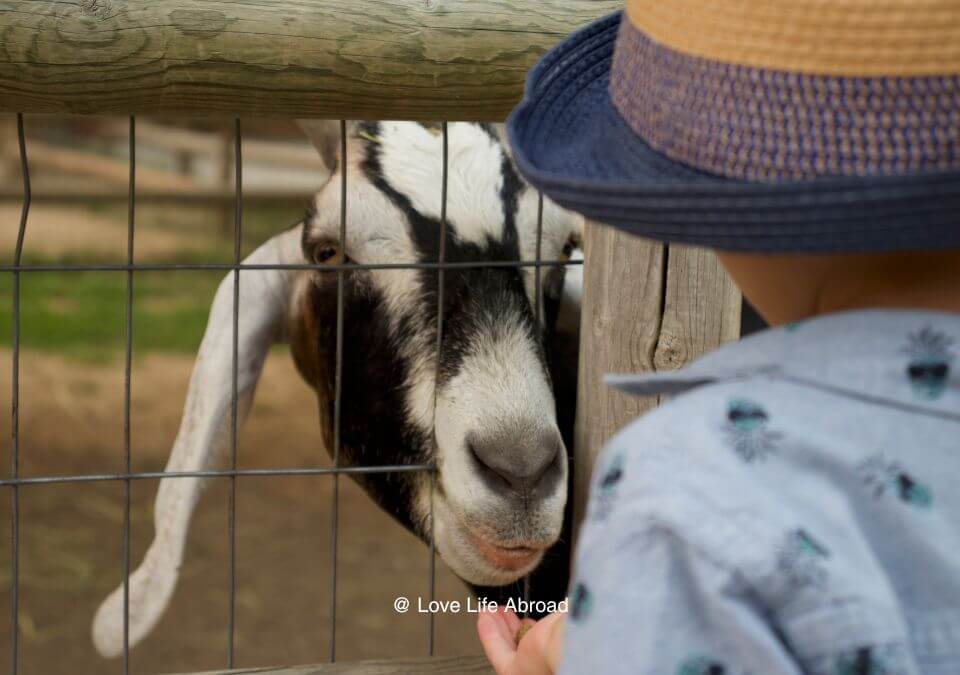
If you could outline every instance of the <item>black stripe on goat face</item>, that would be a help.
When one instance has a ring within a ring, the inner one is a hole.
[[[444,335],[439,383],[443,384],[456,374],[473,337],[486,330],[496,333],[502,329],[504,322],[514,322],[523,328],[537,348],[536,352],[545,376],[549,378],[542,342],[544,335],[535,324],[535,317],[525,290],[520,268],[475,267],[444,269]],[[510,158],[503,154],[500,162],[501,184],[499,196],[503,220],[503,234],[501,240],[487,236],[483,246],[462,240],[458,235],[457,223],[447,220],[443,245],[443,261],[453,263],[500,261],[517,261],[521,259],[517,226],[518,199],[525,188]],[[406,216],[421,261],[438,261],[440,257],[442,224],[438,219],[427,217],[414,208],[409,198],[391,185],[382,172],[379,144],[371,143],[366,146],[363,168],[366,177]],[[420,273],[423,297],[417,314],[427,327],[437,326],[438,289],[440,276],[434,268]],[[561,292],[563,268],[543,272],[543,291],[546,320],[555,320]],[[370,138],[380,137],[380,124],[369,122],[362,125],[362,132]],[[477,125],[497,143],[498,139],[488,125]]]
[[[414,328],[407,319],[401,318],[399,330],[390,328],[382,295],[366,280],[363,272],[344,273],[344,327],[342,359],[340,430],[341,445],[340,464],[344,466],[376,466],[426,464],[430,462],[432,442],[429,434],[409,423],[405,414],[409,364],[401,357],[398,342],[409,339]],[[356,474],[354,478],[381,507],[403,525],[420,536],[425,536],[416,517],[413,496],[417,479],[414,474],[405,472]],[[322,423],[328,450],[332,456],[334,429],[334,376],[336,365],[336,323],[328,320],[315,321],[317,332],[315,337],[320,376],[315,384],[320,394]],[[320,272],[308,289],[312,317],[335,317],[337,309],[337,275],[333,272]]]

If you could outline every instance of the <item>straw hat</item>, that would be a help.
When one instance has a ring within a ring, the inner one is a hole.
[[[789,3],[754,0],[628,0],[626,9],[574,33],[547,54],[529,74],[524,98],[507,122],[518,168],[531,183],[562,205],[641,236],[742,251],[858,251],[960,247],[960,0],[793,0]]]

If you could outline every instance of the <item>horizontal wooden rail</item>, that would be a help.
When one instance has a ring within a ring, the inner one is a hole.
[[[465,657],[438,657],[407,659],[398,659],[343,663],[322,664],[318,665],[274,668],[258,668],[209,672],[195,675],[384,675],[493,675],[493,671],[484,657],[474,656]]]
[[[139,119],[136,126],[136,137],[138,146],[146,145],[165,150],[194,155],[220,156],[223,152],[224,136],[206,131],[198,131],[159,124]],[[242,150],[244,163],[253,162],[294,168],[311,170],[320,175],[328,174],[315,148],[305,141],[298,144],[291,142],[283,142],[244,137]],[[121,141],[126,140],[129,130],[127,120],[112,120],[97,130],[98,137]],[[232,154],[233,147],[232,136],[227,136],[226,141]],[[32,160],[33,151],[31,143],[30,152]]]
[[[126,185],[129,179],[129,165],[126,158],[107,157],[84,151],[52,145],[41,141],[29,140],[29,157],[31,169],[37,167],[48,171],[78,174],[91,178],[95,178],[114,185]],[[183,192],[193,189],[197,183],[195,179],[168,171],[147,167],[139,167],[137,173],[137,185],[155,191]],[[19,161],[19,148],[12,143],[0,151],[0,159],[15,167]]]
[[[465,120],[502,120],[519,99],[526,71],[541,54],[572,30],[622,6],[621,0],[379,0],[375,3],[352,0],[256,0],[240,3],[217,0],[165,0],[161,2],[134,2],[130,0],[71,0],[67,2],[8,0],[0,5],[0,112],[226,115],[368,119]]]

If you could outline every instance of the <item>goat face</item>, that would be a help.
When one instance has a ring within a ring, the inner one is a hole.
[[[102,602],[93,623],[93,640],[101,655],[122,654],[126,624],[131,646],[144,638],[158,622],[173,594],[185,550],[187,528],[205,481],[191,474],[216,467],[225,458],[231,420],[235,343],[238,420],[247,412],[270,344],[287,337],[300,372],[317,390],[326,445],[333,449],[338,273],[343,279],[344,334],[342,356],[341,465],[372,466],[431,463],[437,467],[435,490],[427,472],[370,473],[360,476],[361,483],[382,507],[426,540],[433,534],[439,553],[454,571],[473,585],[503,586],[533,569],[560,532],[566,498],[567,454],[560,437],[544,348],[555,322],[563,280],[562,268],[543,273],[541,322],[536,321],[533,268],[449,268],[443,275],[444,326],[438,360],[437,335],[439,288],[437,270],[375,269],[295,271],[305,261],[350,261],[375,265],[437,261],[440,247],[442,138],[416,123],[390,123],[352,128],[347,158],[337,161],[338,125],[303,124],[332,172],[304,222],[261,245],[244,262],[260,269],[228,274],[217,291],[191,379],[180,427],[165,470],[188,474],[161,479],[154,510],[155,538],[130,578],[128,596],[120,585]],[[445,261],[456,262],[535,260],[537,244],[537,195],[519,180],[494,128],[455,123],[449,127],[449,169]],[[580,219],[544,202],[541,259],[559,259],[579,231]],[[345,171],[348,185],[346,241],[340,242],[340,185]],[[234,291],[240,296],[234,330]],[[129,625],[123,621],[126,597],[129,601]]]
[[[503,585],[532,570],[560,534],[566,497],[567,453],[559,432],[544,343],[556,315],[563,278],[562,267],[543,272],[540,325],[534,303],[534,268],[461,267],[443,272],[443,320],[438,362],[437,342],[439,283],[437,269],[368,269],[343,272],[341,463],[354,466],[434,463],[437,469],[432,508],[436,549],[457,575],[474,584]],[[305,259],[381,264],[437,262],[441,245],[442,136],[415,123],[379,123],[352,127],[347,160],[338,165],[303,223],[302,246]],[[448,193],[443,258],[450,263],[536,259],[538,195],[520,180],[494,127],[457,123],[449,125]],[[294,357],[305,378],[318,389],[326,446],[333,448],[334,386],[338,273],[319,270],[302,278],[295,293],[290,334]],[[372,473],[358,479],[382,507],[426,540],[430,535],[431,481],[428,473]],[[568,253],[579,223],[574,216],[545,202],[540,247],[542,260],[556,260]],[[340,242],[341,171],[347,172],[346,242]]]

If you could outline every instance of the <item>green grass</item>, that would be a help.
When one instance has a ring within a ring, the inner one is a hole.
[[[121,356],[125,345],[125,310],[127,275],[125,271],[88,271],[80,272],[21,272],[20,279],[21,348],[53,352],[85,361],[106,362]],[[203,335],[213,295],[225,271],[139,271],[134,273],[133,341],[134,359],[152,351],[194,354]],[[184,248],[161,257],[137,255],[138,263],[230,263],[234,257],[231,236],[218,236],[210,225],[216,214],[204,209],[175,210],[147,205],[138,212],[138,230],[161,228],[181,235]],[[248,206],[243,209],[243,257],[265,240],[293,224],[304,213],[301,204],[285,206]],[[113,254],[77,250],[55,257],[24,254],[24,264],[88,264],[124,262]],[[12,273],[0,273],[0,347],[12,345]],[[126,209],[114,205],[97,214],[125,224]],[[3,259],[10,260],[12,251],[1,251]],[[117,234],[125,239],[125,227]]]
[[[127,276],[125,272],[22,272],[20,279],[21,348],[55,352],[77,359],[92,361],[109,361],[121,353],[125,344],[125,309]],[[150,351],[195,353],[204,330],[211,300],[223,273],[202,271],[148,272],[134,273],[133,346],[135,357]],[[0,274],[0,344],[10,346],[12,338],[12,273]],[[65,262],[31,259],[29,263]]]

